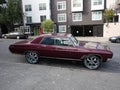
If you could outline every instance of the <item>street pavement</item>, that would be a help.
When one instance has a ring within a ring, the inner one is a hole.
[[[79,62],[63,61],[59,60],[41,59],[40,63],[36,65],[29,64],[25,61],[25,57],[24,56],[10,53],[8,48],[10,44],[14,43],[22,40],[12,39],[0,39],[0,90],[120,90],[120,48],[119,50],[120,44],[110,43],[108,40],[101,37],[97,38],[98,37],[80,37],[77,39],[89,41],[95,40],[93,41],[100,41],[100,40],[104,43],[109,45],[114,54],[113,59],[105,63],[102,63],[102,66],[97,70],[91,70],[87,69]],[[31,37],[29,38],[32,39],[36,37]]]

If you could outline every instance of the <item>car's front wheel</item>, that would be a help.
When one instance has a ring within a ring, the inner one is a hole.
[[[20,39],[20,36],[17,36],[17,39]]]
[[[5,34],[4,38],[7,39],[7,36]]]
[[[37,64],[39,61],[39,57],[38,53],[33,51],[28,51],[30,52],[26,52],[25,55],[27,62],[31,64]]]
[[[93,55],[89,55],[85,56],[83,63],[85,67],[87,67],[89,69],[93,70],[99,68],[101,64],[101,58],[99,56]]]

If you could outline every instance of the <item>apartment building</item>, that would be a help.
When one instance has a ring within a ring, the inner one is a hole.
[[[75,36],[103,36],[103,26],[104,22],[103,15],[103,11],[105,10],[106,6],[106,0],[51,0],[52,5],[51,9],[52,13],[50,14],[52,14],[52,18],[55,23],[57,27],[57,32],[66,32],[71,33]]]
[[[28,30],[32,30],[30,31],[28,32],[31,32],[32,31],[32,33],[33,31],[35,35],[38,35],[39,34],[39,30],[41,22],[46,19],[50,19],[51,17],[51,11],[50,4],[50,0],[22,0],[22,6],[24,15],[23,16],[24,25],[29,27],[29,25],[31,29]]]
[[[104,27],[103,31],[104,29],[103,36],[104,37],[109,37],[116,36],[120,36],[120,0],[107,0],[107,9],[113,9],[115,11],[115,15],[112,20],[111,23],[110,21],[108,25],[108,23],[104,23]]]

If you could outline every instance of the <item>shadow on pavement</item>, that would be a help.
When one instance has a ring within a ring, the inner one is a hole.
[[[41,60],[38,65],[43,65],[50,66],[54,67],[67,68],[71,70],[77,70],[75,69],[84,70],[94,71],[101,72],[116,73],[120,73],[120,64],[114,61],[103,62],[101,66],[101,67],[96,70],[90,70],[84,67],[85,66],[81,63],[83,62],[77,61],[69,61],[63,60],[49,59],[41,59]]]

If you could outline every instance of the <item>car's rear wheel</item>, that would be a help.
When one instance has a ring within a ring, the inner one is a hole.
[[[20,39],[20,36],[17,36],[17,39]]]
[[[28,63],[33,64],[37,64],[39,62],[39,58],[38,53],[33,51],[28,51],[30,52],[26,52],[25,56]]]
[[[26,36],[25,39],[28,39],[28,36]]]
[[[83,63],[86,68],[87,66],[87,68],[92,70],[97,69],[100,67],[101,63],[101,58],[99,56],[93,55],[88,55],[86,56],[85,57]]]
[[[5,39],[7,39],[7,36],[4,36]]]

